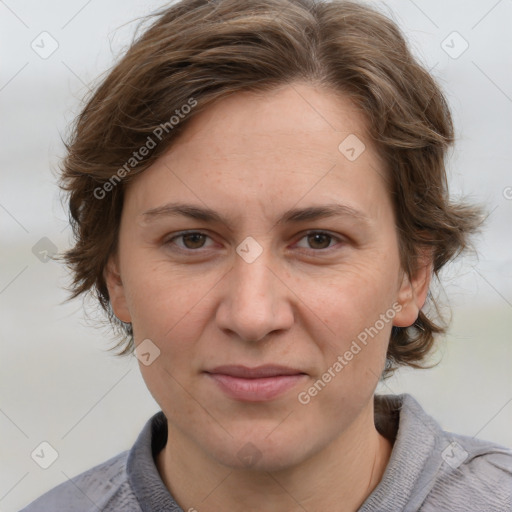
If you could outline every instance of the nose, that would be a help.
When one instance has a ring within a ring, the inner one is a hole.
[[[218,327],[227,332],[236,334],[239,339],[249,342],[255,342],[263,339],[273,332],[283,332],[291,328],[294,322],[293,301],[293,294],[283,281],[281,276],[272,263],[269,249],[265,249],[261,255],[254,261],[249,263],[236,253],[233,267],[225,277],[222,300],[217,310],[216,318]]]

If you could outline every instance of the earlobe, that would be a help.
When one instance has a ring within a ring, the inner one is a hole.
[[[123,322],[127,323],[131,323],[131,316],[127,304],[125,292],[125,288],[122,281],[119,269],[119,264],[115,255],[111,255],[104,270],[104,276],[108,291],[112,309],[116,317]]]
[[[404,270],[402,274],[401,284],[398,293],[397,300],[401,306],[401,310],[396,315],[392,324],[398,327],[407,327],[413,325],[418,317],[420,311],[426,300],[432,276],[432,262],[431,251],[424,251],[423,255],[420,259],[414,278],[410,278]]]

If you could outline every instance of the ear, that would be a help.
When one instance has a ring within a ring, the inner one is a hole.
[[[116,317],[123,322],[127,323],[131,323],[131,316],[127,304],[124,286],[120,275],[119,266],[117,255],[111,255],[104,270],[104,277],[107,287],[112,308]]]
[[[420,253],[415,275],[410,278],[405,271],[402,270],[400,287],[398,291],[397,300],[402,308],[395,316],[393,324],[398,327],[407,327],[413,325],[417,318],[421,309],[425,303],[431,281],[433,264],[431,249],[423,249]]]

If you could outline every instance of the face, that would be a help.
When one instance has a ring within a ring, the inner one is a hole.
[[[384,180],[384,168],[365,132],[365,120],[349,100],[326,90],[299,83],[257,95],[245,91],[218,101],[193,118],[181,136],[155,164],[131,182],[126,194],[120,229],[118,253],[112,257],[106,273],[113,310],[120,319],[133,325],[135,343],[149,353],[139,364],[145,383],[168,419],[169,429],[212,459],[235,468],[245,465],[242,454],[252,452],[255,467],[267,470],[289,467],[319,453],[341,435],[356,431],[372,404],[372,397],[383,367],[392,326],[412,325],[427,294],[428,278],[409,279],[401,273],[393,208]],[[286,367],[292,375],[274,369],[272,376],[250,380],[234,376],[236,369],[216,370],[226,365],[254,368],[272,364]],[[329,207],[330,215],[318,211]]]

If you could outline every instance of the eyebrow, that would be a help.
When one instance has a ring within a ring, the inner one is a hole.
[[[357,221],[363,224],[369,225],[370,221],[369,217],[361,211],[357,210],[350,206],[337,203],[331,203],[319,206],[312,206],[304,208],[293,208],[283,213],[275,224],[292,223],[296,223],[334,217],[347,217]],[[148,222],[164,217],[181,216],[209,223],[217,223],[229,225],[229,220],[217,212],[209,208],[183,203],[170,203],[142,212],[141,217]]]

